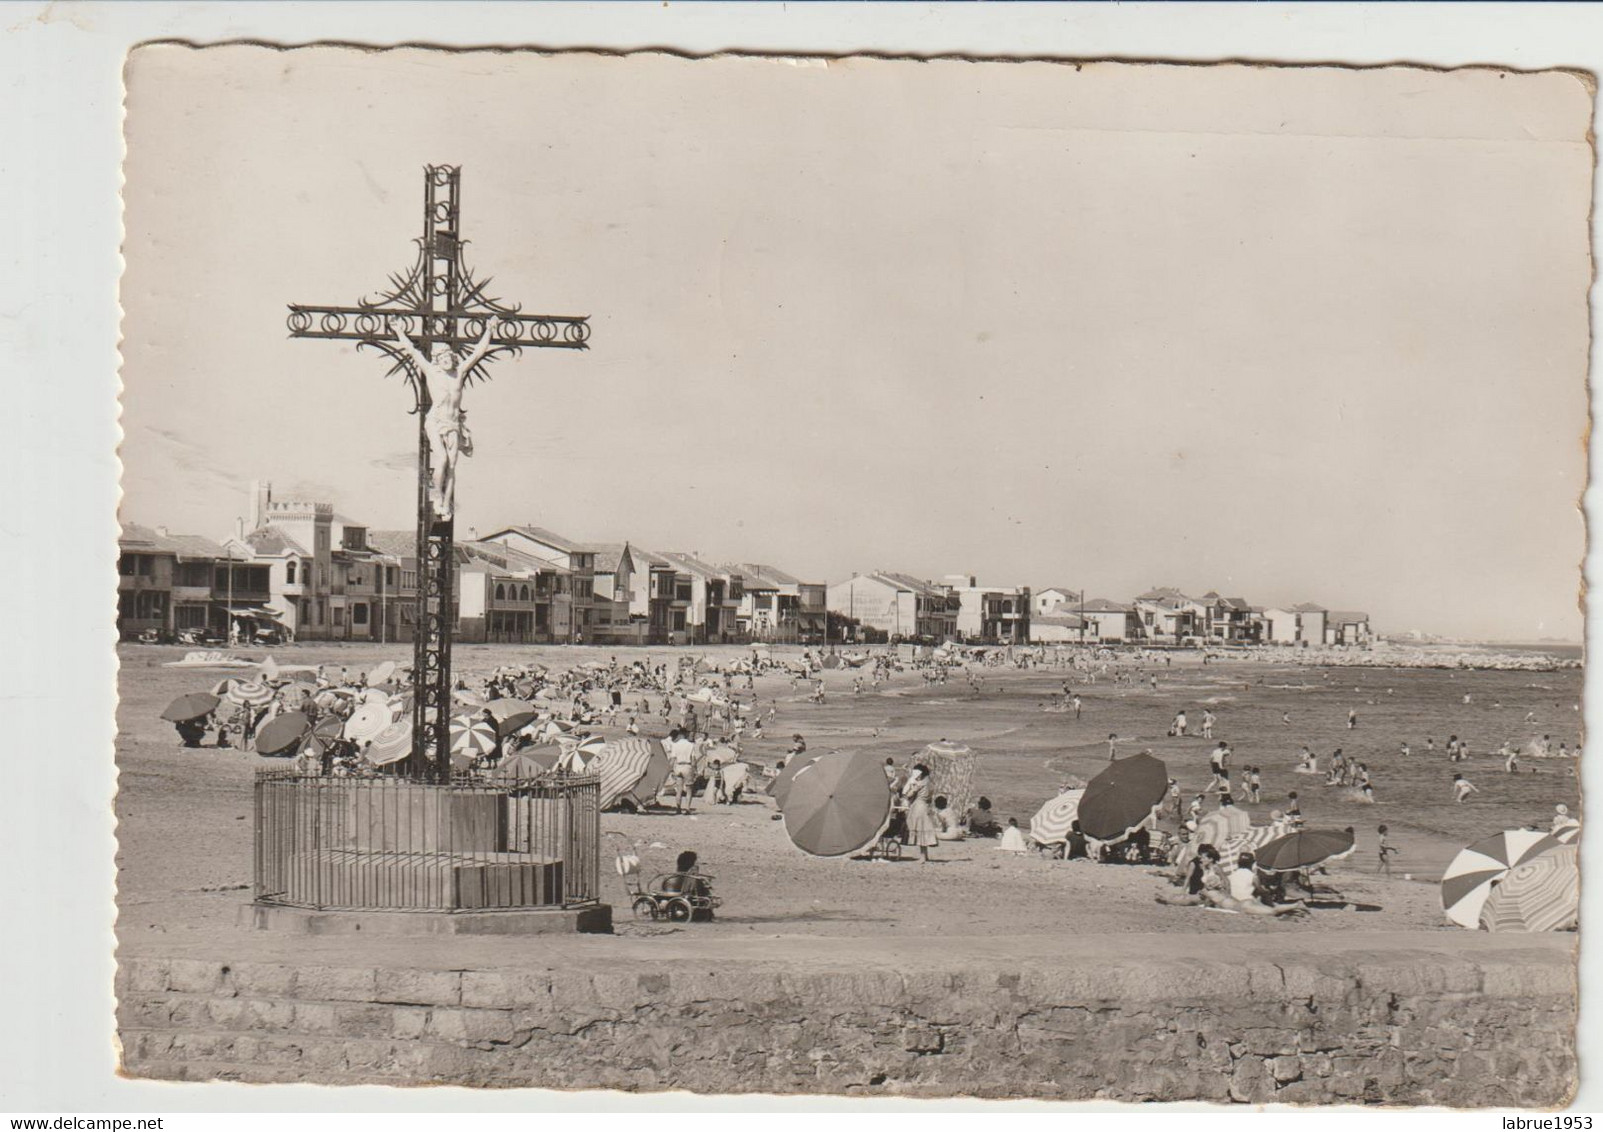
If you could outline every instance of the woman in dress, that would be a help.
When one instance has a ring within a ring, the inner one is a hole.
[[[930,805],[931,771],[926,764],[920,763],[915,765],[902,792],[902,796],[907,812],[907,828],[905,836],[905,843],[919,848],[923,862],[929,862],[929,849],[937,844],[939,828]]]

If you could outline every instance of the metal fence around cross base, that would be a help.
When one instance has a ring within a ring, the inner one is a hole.
[[[500,783],[463,775],[439,784],[394,777],[330,777],[267,769],[255,779],[254,897],[257,902],[316,909],[357,910],[473,911],[577,907],[597,903],[599,896],[599,790],[596,776],[555,774]]]

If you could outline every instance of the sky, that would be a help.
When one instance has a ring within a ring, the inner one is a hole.
[[[374,528],[413,524],[415,431],[408,394],[373,353],[286,336],[285,303],[351,304],[412,263],[425,163],[460,164],[468,263],[528,311],[591,315],[590,351],[526,351],[465,396],[476,452],[459,467],[458,534],[529,521],[587,541],[622,541],[724,561],[765,561],[814,581],[882,568],[928,577],[973,573],[983,584],[1075,587],[1120,600],[1157,585],[1370,612],[1377,630],[1491,638],[1579,637],[1587,394],[1591,94],[1567,74],[850,59],[843,61],[155,46],[136,50],[126,70],[123,519],[219,537],[247,512],[250,481],[272,481],[276,497],[316,497]]]

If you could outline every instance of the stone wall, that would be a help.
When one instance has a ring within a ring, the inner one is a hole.
[[[973,965],[951,970],[806,971],[750,962],[712,972],[703,964],[630,965],[613,971],[404,970],[140,957],[122,960],[116,982],[125,1072],[139,1077],[345,1084],[366,1083],[832,1094],[1307,1103],[1375,1103],[1534,1107],[1562,1105],[1574,1089],[1574,965],[1562,953],[1534,951],[1462,960],[1400,956],[1341,964],[1164,962]]]

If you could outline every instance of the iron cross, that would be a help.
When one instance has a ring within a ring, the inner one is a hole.
[[[412,389],[419,422],[417,580],[413,681],[413,749],[408,771],[415,776],[444,782],[450,776],[451,718],[451,644],[455,625],[453,508],[442,497],[431,463],[430,410],[429,381],[420,368],[447,350],[464,368],[458,386],[488,379],[485,365],[498,354],[517,354],[526,348],[585,349],[590,332],[586,316],[528,314],[487,294],[489,279],[477,280],[464,263],[460,223],[460,168],[435,164],[425,167],[423,226],[414,263],[406,274],[391,274],[388,291],[352,306],[289,305],[288,328],[291,337],[350,341],[382,351],[392,363],[388,374],[403,374]],[[446,454],[454,477],[455,448]]]

